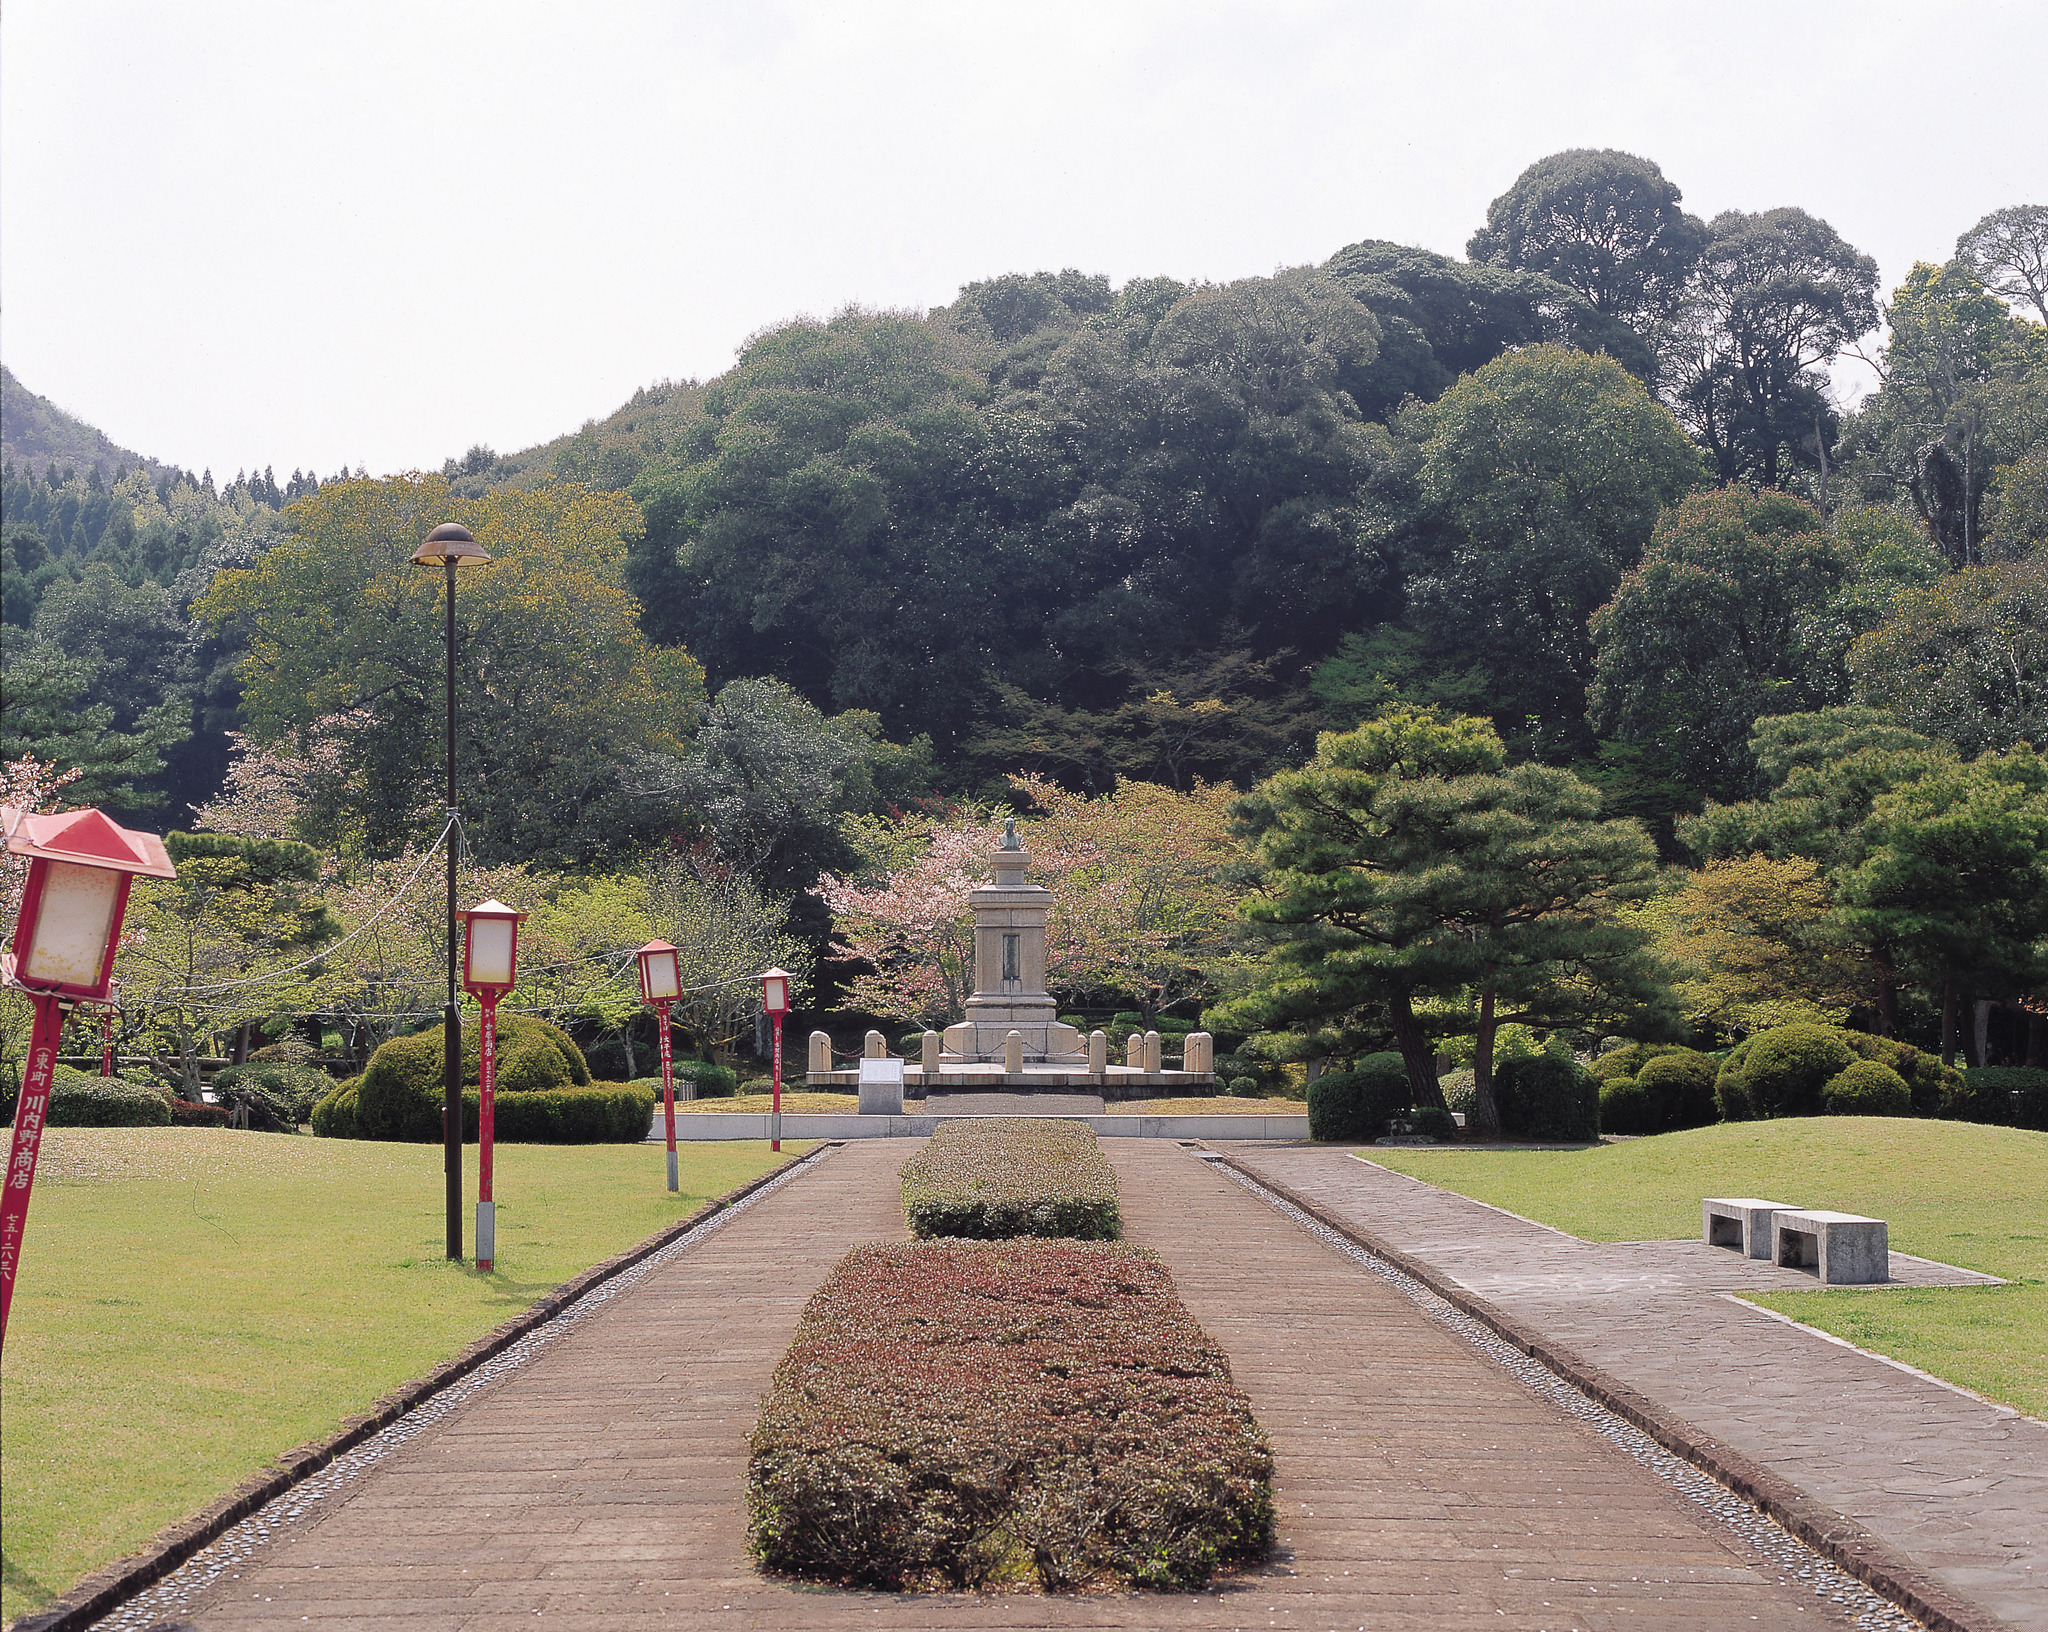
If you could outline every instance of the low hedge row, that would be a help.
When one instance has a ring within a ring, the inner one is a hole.
[[[507,1143],[564,1144],[641,1141],[649,1131],[658,1097],[641,1085],[597,1085],[495,1095],[494,1140]],[[316,1135],[333,1138],[377,1138],[365,1126],[358,1099],[362,1077],[346,1080],[312,1109],[312,1128]],[[464,1141],[474,1143],[479,1138],[480,1091],[463,1091]],[[412,1142],[438,1142],[442,1136],[438,1109],[430,1136],[411,1135]],[[417,1118],[408,1126],[421,1126]]]
[[[694,1097],[700,1099],[735,1097],[738,1091],[738,1075],[731,1067],[693,1059],[681,1059],[672,1062],[672,1074],[678,1099],[684,1098],[686,1081],[695,1087]],[[657,1075],[634,1078],[628,1086],[650,1088],[658,1100],[661,1090],[661,1077]]]
[[[1100,1151],[1092,1130],[1077,1122],[1032,1118],[948,1120],[901,1169],[902,1193],[907,1221],[914,1235],[998,1239],[1024,1236],[1114,1240],[1121,1234],[1116,1178]]]
[[[2048,1070],[2026,1067],[1980,1067],[1963,1070],[1960,1081],[1944,1097],[1940,1111],[1944,1117],[2048,1132]]]
[[[385,1042],[374,1052],[358,1082],[355,1103],[361,1137],[430,1143],[440,1138],[445,1056],[443,1029],[437,1025],[423,1032]],[[500,1013],[497,1020],[495,1091],[500,1095],[589,1086],[591,1079],[580,1049],[559,1027],[533,1016]],[[474,1086],[479,1080],[479,1032],[474,1020],[463,1029],[463,1081]]]
[[[1709,1055],[1683,1047],[1633,1044],[1603,1056],[1591,1067],[1599,1086],[1599,1123],[1602,1133],[1651,1134],[1710,1124],[1719,1116],[1714,1092],[1718,1065]],[[1635,1056],[1635,1070],[1624,1069],[1630,1055]]]
[[[54,1067],[45,1126],[62,1127],[168,1126],[172,1119],[170,1096],[165,1090],[112,1077],[103,1077],[60,1064]],[[11,1083],[0,1089],[0,1120],[12,1122],[19,1088]]]
[[[775,1374],[751,1440],[748,1486],[750,1548],[768,1570],[841,1584],[893,1589],[977,1589],[993,1585],[1190,1587],[1268,1554],[1274,1530],[1271,1453],[1222,1354],[1180,1302],[1157,1256],[1118,1243],[949,1241],[858,1248],[843,1259],[811,1301]]]

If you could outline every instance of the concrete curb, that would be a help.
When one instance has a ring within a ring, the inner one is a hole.
[[[43,1610],[9,1621],[4,1632],[77,1632],[167,1574],[253,1512],[306,1479],[451,1384],[463,1378],[611,1278],[663,1249],[681,1236],[796,1167],[820,1160],[838,1145],[828,1142],[815,1151],[792,1157],[753,1180],[702,1205],[694,1213],[554,1288],[521,1314],[511,1318],[428,1372],[382,1397],[366,1413],[347,1419],[333,1436],[293,1449],[198,1513],[163,1530],[140,1551],[93,1572]]]
[[[1355,1245],[1399,1269],[1654,1439],[1659,1445],[1715,1478],[1864,1584],[1937,1632],[2010,1632],[2009,1626],[1894,1550],[1879,1537],[1730,1446],[1703,1433],[1656,1402],[1443,1276],[1430,1265],[1382,1241],[1237,1158],[1219,1153],[1212,1159],[1283,1199]]]

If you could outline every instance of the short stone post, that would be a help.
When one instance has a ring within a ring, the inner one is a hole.
[[[1156,1029],[1145,1033],[1144,1048],[1144,1068],[1148,1073],[1157,1074],[1162,1070],[1162,1042],[1161,1035]]]
[[[808,1071],[813,1074],[828,1073],[832,1070],[830,1033],[819,1030],[811,1032],[809,1039]]]
[[[1212,1041],[1210,1034],[1198,1031],[1188,1034],[1184,1044],[1182,1068],[1191,1073],[1209,1073],[1213,1071],[1213,1063],[1211,1051]]]
[[[1126,1064],[1129,1068],[1143,1071],[1144,1067],[1144,1040],[1142,1034],[1134,1032],[1127,1038],[1126,1053]]]
[[[865,1036],[864,1057],[874,1059],[886,1058],[888,1054],[886,1039],[879,1030],[869,1030]]]
[[[942,1041],[940,1033],[927,1029],[922,1033],[920,1062],[923,1080],[927,1087],[937,1082]]]
[[[1005,1074],[1011,1076],[1021,1076],[1023,1069],[1023,1058],[1024,1042],[1021,1032],[1013,1029],[1006,1036],[1004,1048]]]
[[[1108,1064],[1108,1040],[1104,1031],[1097,1029],[1090,1033],[1088,1053],[1088,1069],[1090,1074],[1098,1078],[1105,1078]]]

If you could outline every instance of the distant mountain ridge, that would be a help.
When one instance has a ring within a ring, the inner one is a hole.
[[[100,430],[29,389],[6,367],[0,364],[0,454],[17,469],[41,473],[49,464],[68,465],[82,475],[88,467],[97,467],[103,480],[110,480],[118,468],[144,468],[156,479],[177,469],[116,444]]]

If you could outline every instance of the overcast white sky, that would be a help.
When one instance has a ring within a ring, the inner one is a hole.
[[[2048,7],[2035,0],[1969,3],[1289,3],[626,3],[8,0],[0,17],[0,354],[23,381],[140,452],[226,477],[240,466],[430,468],[479,440],[508,451],[572,429],[656,378],[720,373],[748,333],[800,311],[940,305],[966,280],[1039,267],[1222,280],[1323,259],[1349,241],[1381,236],[1454,254],[1526,163],[1565,146],[1620,147],[1656,159],[1696,213],[1801,204],[1878,258],[1886,288],[1994,207],[2048,200]]]

